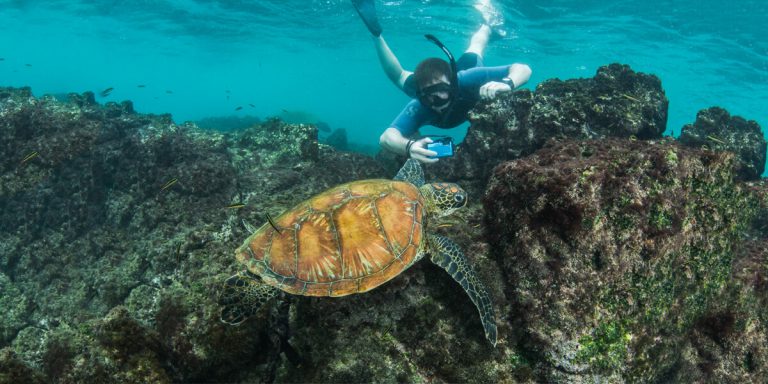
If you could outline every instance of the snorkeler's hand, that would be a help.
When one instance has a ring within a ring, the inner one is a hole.
[[[499,93],[508,92],[512,91],[512,87],[508,84],[501,82],[491,81],[481,86],[479,91],[481,98],[486,99],[491,99],[496,97]]]
[[[434,157],[438,154],[433,151],[426,149],[426,145],[434,141],[428,137],[426,137],[421,139],[414,142],[411,146],[408,153],[409,157],[414,159],[422,163],[434,163],[438,161],[438,158]]]

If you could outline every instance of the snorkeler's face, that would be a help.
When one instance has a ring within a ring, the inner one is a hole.
[[[439,78],[437,78],[422,89],[422,100],[432,109],[437,112],[441,112],[450,105],[451,97],[451,85],[446,75],[443,75]]]

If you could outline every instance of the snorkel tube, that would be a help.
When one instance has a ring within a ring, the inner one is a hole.
[[[446,55],[448,57],[452,73],[451,76],[451,85],[454,90],[458,91],[458,83],[457,66],[454,57],[448,48],[439,40],[433,35],[429,34],[425,34],[425,38],[433,43],[439,47]]]

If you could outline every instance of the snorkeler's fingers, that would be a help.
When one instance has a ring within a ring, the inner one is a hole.
[[[485,84],[481,87],[479,91],[481,98],[488,99],[496,97],[498,93],[508,92],[512,90],[511,86],[505,83],[492,81]]]
[[[414,145],[411,149],[411,154],[410,152],[411,157],[416,159],[419,161],[426,163],[433,163],[437,161],[437,153],[433,151],[424,148],[422,143],[418,143],[422,145]]]
[[[437,155],[436,151],[429,150],[419,146],[419,147],[414,146],[411,150],[411,155],[418,155],[426,157],[432,157]]]

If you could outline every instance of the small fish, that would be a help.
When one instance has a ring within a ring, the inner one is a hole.
[[[23,160],[22,160],[20,164],[22,165],[29,161],[38,156],[39,153],[37,151],[33,151],[25,156]]]
[[[289,111],[285,109],[281,109],[282,112],[285,113],[289,113]]]
[[[180,264],[181,254],[180,250],[181,252],[182,243],[179,243],[176,248],[176,251],[175,256],[177,264]]]
[[[225,91],[228,95],[230,92],[230,90],[225,90]]]
[[[248,105],[253,108],[255,108],[255,106],[256,105],[252,104],[249,103]]]
[[[243,107],[241,106],[239,106],[235,108],[235,111],[238,111],[243,109]]]
[[[168,94],[173,94],[173,91],[169,90],[166,90],[165,93]]]
[[[4,61],[5,59],[1,57],[0,56],[0,61]]]
[[[724,145],[727,143],[717,137],[712,135],[707,135],[706,137],[707,139],[720,144]]]
[[[225,207],[227,209],[237,209],[245,207],[245,204],[241,203],[233,203],[235,204],[231,204]]]
[[[278,232],[278,234],[281,234],[281,230],[277,227],[270,215],[267,212],[266,216],[267,220],[274,230]]]
[[[178,182],[178,180],[177,178],[173,178],[167,182],[162,186],[161,191],[165,190],[172,186],[173,185]]]
[[[143,88],[147,87],[143,84],[141,84],[136,86],[139,88]]]
[[[109,96],[109,94],[115,89],[111,87],[110,87],[101,91],[99,94],[101,97],[105,97]]]
[[[637,141],[637,137],[634,135],[630,135],[629,138],[630,141]]]
[[[247,231],[252,234],[253,232],[254,234],[257,230],[254,226],[249,223],[244,219],[243,218],[242,222]]]
[[[475,224],[477,225],[473,225],[473,228],[478,228],[482,225],[480,224]]]
[[[623,94],[620,95],[632,101],[639,102],[641,101],[639,100],[638,99],[633,97],[626,94],[621,93]]]
[[[24,65],[27,67],[32,67],[32,65],[28,63]]]
[[[701,146],[701,149],[707,151],[710,149],[708,145],[705,144]]]
[[[437,226],[439,227],[437,228],[441,228],[452,227],[455,225],[453,224],[441,224]]]

